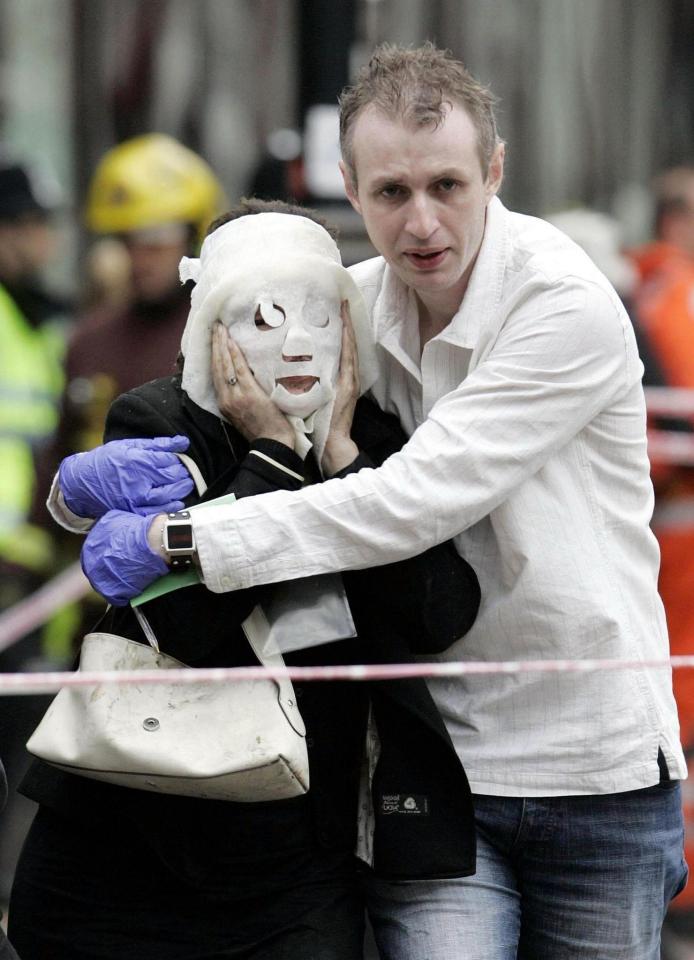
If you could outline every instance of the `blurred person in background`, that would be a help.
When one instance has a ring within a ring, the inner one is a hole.
[[[629,252],[640,276],[633,299],[636,323],[667,386],[694,389],[694,165],[682,165],[665,171],[654,181],[654,240]],[[659,588],[666,610],[672,654],[694,654],[694,470],[693,466],[659,462],[652,457],[656,500],[652,525],[659,542],[661,554]],[[682,740],[690,767],[694,751],[694,670],[677,670],[674,676],[674,689],[679,708]],[[671,908],[668,926],[694,941],[694,887],[690,886]],[[694,855],[694,799],[685,787],[684,795],[689,855]],[[669,420],[661,425],[694,434],[694,416]],[[643,358],[648,372],[648,360]]]
[[[4,574],[0,596],[0,609],[6,608],[26,593],[27,585],[47,570],[50,562],[50,542],[45,533],[27,523],[35,481],[35,457],[52,435],[57,423],[57,406],[62,386],[63,328],[67,305],[45,288],[41,273],[56,255],[58,239],[52,220],[52,200],[42,198],[40,183],[33,178],[31,168],[17,165],[0,168],[0,366],[0,557]]]
[[[189,304],[189,291],[180,282],[177,266],[182,256],[195,253],[209,224],[220,210],[225,196],[218,179],[203,159],[167,134],[153,133],[131,138],[108,151],[98,163],[89,187],[85,213],[86,224],[98,239],[87,257],[88,278],[85,287],[85,311],[80,315],[68,345],[65,367],[66,385],[61,404],[59,421],[53,442],[39,462],[39,481],[31,510],[35,522],[48,526],[58,545],[58,567],[78,558],[74,543],[52,528],[44,506],[54,471],[62,458],[75,451],[91,449],[101,442],[107,410],[117,396],[142,383],[173,372]],[[88,598],[79,611],[73,606],[60,611],[44,630],[44,646],[56,662],[71,657],[73,641],[94,612],[93,599]]]
[[[654,240],[629,252],[639,276],[633,299],[636,322],[667,384],[672,387],[694,388],[694,166],[678,166],[661,174],[654,182]],[[691,599],[694,582],[694,470],[688,466],[654,463],[657,501],[652,523],[661,547],[660,591],[665,603],[672,653],[686,653],[694,651],[694,605]],[[683,744],[694,747],[694,675],[689,671],[679,671],[675,676],[675,691],[680,707]],[[670,425],[690,432],[694,426],[694,417]]]
[[[48,290],[42,273],[58,253],[59,236],[54,219],[58,198],[49,180],[44,180],[30,164],[6,164],[0,167],[0,611],[5,610],[30,594],[43,580],[54,563],[53,541],[46,531],[28,519],[36,481],[36,462],[56,429],[58,404],[63,384],[62,362],[65,324],[69,309],[66,302]],[[45,706],[43,698],[0,698],[0,752],[6,764],[10,790],[8,804],[0,822],[0,902],[7,900],[15,863],[30,814],[29,805],[17,797],[14,790],[26,765],[23,743]],[[0,653],[0,671],[11,672],[26,669],[41,653],[40,637],[33,633]]]
[[[653,241],[628,252],[638,274],[632,299],[637,323],[648,346],[662,370],[667,383],[672,386],[692,387],[694,382],[694,252],[694,166],[671,169],[657,178],[654,185],[655,216]]]
[[[100,251],[95,280],[105,297],[80,318],[68,346],[66,365],[66,387],[55,444],[45,468],[49,479],[56,465],[67,453],[91,448],[100,442],[107,408],[118,394],[173,370],[189,303],[189,292],[180,283],[177,266],[182,256],[195,252],[207,227],[222,208],[223,192],[220,183],[204,160],[169,136],[155,133],[132,138],[108,151],[98,163],[89,188],[86,209],[86,224],[94,234],[121,242],[119,246]],[[47,492],[43,486],[37,498],[42,508]],[[123,307],[122,297],[129,292],[129,299]]]

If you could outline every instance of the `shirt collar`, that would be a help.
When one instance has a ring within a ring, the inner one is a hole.
[[[481,246],[465,294],[458,310],[447,327],[439,334],[439,338],[459,347],[472,350],[477,345],[482,328],[490,314],[500,302],[508,242],[508,212],[497,197],[493,197],[487,207],[485,228]]]
[[[487,207],[485,228],[481,246],[466,292],[459,308],[449,324],[436,338],[455,346],[471,350],[477,345],[482,327],[490,312],[500,302],[508,241],[508,212],[497,197],[493,197]],[[416,302],[412,290],[403,283],[387,263],[381,288],[373,310],[378,342],[390,353],[421,383],[421,374],[418,356],[418,337],[413,338],[418,327]]]
[[[414,292],[404,284],[388,264],[386,264],[381,288],[374,305],[373,314],[375,322],[377,342],[395,358],[417,381],[421,383],[421,374],[419,356],[418,312]]]

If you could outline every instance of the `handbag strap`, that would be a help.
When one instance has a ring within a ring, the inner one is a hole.
[[[192,457],[184,453],[178,453],[177,455],[189,472],[194,481],[197,493],[200,497],[207,491],[207,485],[197,464]]]
[[[149,622],[139,607],[135,606],[131,606],[131,609],[135,616],[150,646],[158,653],[160,652],[159,643]]]
[[[242,624],[242,628],[254,653],[261,664],[266,667],[281,667],[285,665],[282,654],[271,637],[271,629],[262,607],[258,604]],[[278,699],[281,707],[287,719],[296,732],[303,736],[305,735],[305,725],[297,706],[295,693],[291,680],[287,677],[274,680],[278,688]]]

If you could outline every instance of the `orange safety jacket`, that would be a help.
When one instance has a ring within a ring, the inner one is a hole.
[[[630,253],[642,277],[633,299],[634,315],[668,386],[694,389],[694,261],[681,251],[657,241]],[[694,468],[660,463],[653,460],[652,473],[656,494],[656,505],[652,525],[659,542],[661,553],[659,588],[667,616],[671,653],[676,654],[694,654]],[[682,741],[690,768],[691,779],[683,784],[688,861],[694,861],[694,669],[674,670],[673,683],[680,719]],[[676,909],[691,909],[694,905],[694,883],[673,903]],[[694,416],[691,421],[694,432]]]

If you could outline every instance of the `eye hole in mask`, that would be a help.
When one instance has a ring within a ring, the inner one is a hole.
[[[322,323],[316,320],[312,321],[312,325],[320,328],[324,328],[328,326],[330,319],[329,314]]]
[[[257,305],[254,320],[257,328],[263,330],[268,330],[279,327],[285,322],[286,314],[282,307],[276,304],[271,304],[267,302],[262,302]]]

